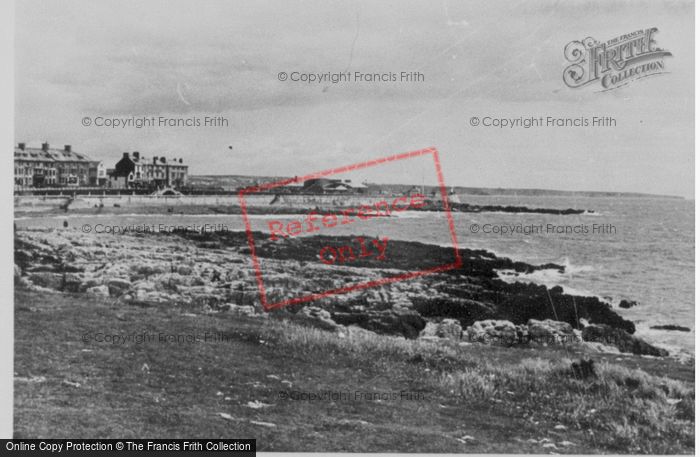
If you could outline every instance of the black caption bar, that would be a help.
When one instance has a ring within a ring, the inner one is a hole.
[[[124,455],[150,453],[167,453],[168,456],[173,455],[208,452],[215,453],[224,452],[233,453],[237,456],[244,457],[256,457],[256,439],[182,439],[178,440],[162,439],[24,439],[7,440],[3,438],[0,442],[0,454],[6,455],[15,454],[20,455],[35,454],[90,455],[101,452],[118,453]]]

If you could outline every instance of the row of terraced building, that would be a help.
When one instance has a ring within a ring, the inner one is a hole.
[[[65,145],[62,149],[50,147],[49,143],[42,143],[41,148],[27,147],[26,143],[18,143],[14,150],[15,189],[69,187],[94,187],[126,189],[131,188],[156,188],[185,186],[187,182],[188,166],[184,164],[182,158],[169,160],[164,157],[154,157],[150,159],[141,156],[139,152],[125,153],[113,168],[108,169],[102,161],[93,160],[85,154],[74,151],[70,145]]]

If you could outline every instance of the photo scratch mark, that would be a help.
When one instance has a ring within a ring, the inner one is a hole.
[[[179,98],[185,105],[191,105],[191,103],[187,100],[185,98],[182,91],[182,85],[178,82],[176,87],[176,91]]]

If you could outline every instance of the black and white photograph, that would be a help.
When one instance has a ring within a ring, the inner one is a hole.
[[[3,454],[209,453],[486,454],[695,454],[695,3],[690,0],[439,0],[21,0],[10,6],[8,36],[7,137],[6,247],[13,265],[7,264],[6,360],[8,426],[1,442]]]

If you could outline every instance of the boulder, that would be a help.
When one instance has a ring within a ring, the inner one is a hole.
[[[360,312],[336,312],[332,314],[333,320],[342,325],[356,325],[367,330],[377,333],[393,335],[400,335],[412,339],[417,338],[426,325],[425,321],[416,311],[409,309],[401,308],[396,309],[377,311],[367,310]]]
[[[223,302],[223,297],[213,293],[196,293],[191,295],[192,301],[193,304],[199,306],[205,306],[213,308],[218,308],[219,304]]]
[[[59,273],[47,272],[37,272],[29,274],[28,279],[34,284],[43,287],[51,289],[60,290],[63,288],[63,274]]]
[[[249,305],[241,305],[229,304],[229,311],[233,314],[239,316],[255,316],[256,312],[254,307]]]
[[[436,335],[441,338],[445,338],[456,341],[460,341],[463,333],[461,325],[459,321],[455,319],[443,319],[438,325]]]
[[[147,295],[148,291],[146,289],[138,288],[140,289],[135,289],[134,293],[133,298],[138,301],[146,301],[147,299]]]
[[[624,309],[628,309],[632,307],[636,306],[639,304],[635,301],[631,300],[624,300],[624,299],[620,301],[619,306],[619,307]]]
[[[380,329],[384,328],[391,329],[391,333],[396,334],[400,334],[407,338],[416,339],[425,326],[425,320],[415,311],[411,309],[392,309],[392,311],[388,311],[382,314],[377,324]],[[369,330],[373,330],[371,327]]]
[[[419,337],[422,338],[437,338],[437,332],[439,324],[434,322],[427,322],[425,328],[420,332]]]
[[[161,274],[166,272],[166,269],[162,266],[158,265],[144,264],[138,264],[136,265],[132,265],[131,268],[135,273],[142,276],[147,277],[157,274]]]
[[[145,280],[141,280],[133,283],[132,288],[135,290],[152,291],[156,290],[156,285],[154,282]]]
[[[510,345],[518,342],[518,333],[516,327],[512,322],[505,320],[484,320],[475,322],[472,326],[467,327],[466,332],[468,341],[492,344],[499,344]]]
[[[527,324],[528,330],[528,341],[541,344],[558,344],[576,342],[581,340],[576,335],[572,327],[569,323],[551,320],[550,319],[540,320],[530,319]]]
[[[167,288],[174,289],[178,286],[193,286],[195,277],[189,276],[183,276],[176,273],[167,273],[158,278],[158,280],[163,287]]]
[[[622,352],[644,355],[648,355],[664,357],[669,355],[668,351],[651,345],[639,338],[632,335],[618,328],[614,328],[606,324],[593,324],[584,328],[582,332],[583,340],[589,342],[597,342],[616,347]]]
[[[65,273],[64,279],[63,290],[66,292],[71,292],[76,293],[81,291],[82,280],[80,276],[74,273]]]
[[[98,285],[100,286],[91,287],[86,290],[86,293],[92,295],[103,297],[109,297],[109,290],[108,286],[104,285]]]
[[[187,276],[192,275],[193,271],[193,268],[187,265],[178,265],[177,269],[176,270],[179,275],[183,276]]]
[[[236,303],[239,305],[251,305],[255,304],[259,299],[259,292],[256,290],[227,290],[227,299]]]
[[[523,324],[521,325],[515,325],[516,329],[517,341],[520,343],[527,343],[529,340],[529,329],[527,324]]]
[[[334,331],[338,329],[339,325],[333,320],[329,312],[321,308],[313,306],[305,306],[294,315],[293,320],[301,323],[326,330]]]
[[[118,296],[122,295],[131,288],[131,283],[129,280],[121,278],[113,278],[106,280],[106,284],[112,296]]]

